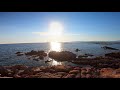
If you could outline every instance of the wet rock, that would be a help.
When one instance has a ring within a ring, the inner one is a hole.
[[[17,56],[21,56],[25,54],[17,54]]]
[[[79,55],[78,58],[81,58],[79,59],[84,58],[89,57],[86,55]]]
[[[62,61],[66,61],[69,60],[70,61],[76,59],[76,54],[73,53],[68,51],[56,52],[57,51],[52,51],[49,53],[49,57],[54,59]]]
[[[78,48],[74,51],[76,52],[80,51]]]
[[[30,56],[34,55],[41,56],[45,56],[43,57],[47,56],[47,52],[46,54],[43,50],[39,51],[35,51],[33,50],[24,54],[26,55],[30,55]]]
[[[101,47],[105,49],[116,50],[120,50],[118,49],[106,46],[103,46],[105,47]]]
[[[46,61],[45,62],[45,63],[52,62],[48,60]]]
[[[85,56],[90,56],[91,57],[95,55],[90,54],[85,54]]]
[[[14,53],[18,55],[16,56],[21,56],[25,54],[21,52],[19,52]]]
[[[17,52],[14,54],[19,54],[23,52]]]

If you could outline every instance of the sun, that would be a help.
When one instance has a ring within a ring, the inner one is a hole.
[[[63,31],[63,27],[61,23],[59,22],[51,22],[49,28],[49,34],[55,36],[61,36]]]

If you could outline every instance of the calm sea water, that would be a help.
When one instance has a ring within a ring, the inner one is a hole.
[[[112,52],[116,52],[113,50],[105,50],[102,48],[100,47],[105,46],[105,45],[101,44],[99,44],[88,42],[71,42],[67,43],[59,43],[59,45],[54,43],[52,47],[50,43],[39,43],[23,44],[0,44],[0,65],[5,66],[20,64],[31,66],[40,66],[57,65],[61,64],[70,65],[76,65],[71,63],[65,62],[58,62],[55,60],[52,61],[48,63],[43,62],[46,60],[51,58],[47,57],[43,60],[36,61],[32,60],[29,60],[25,55],[21,56],[17,56],[15,53],[19,51],[22,52],[27,52],[33,50],[45,50],[43,51],[48,52],[52,49],[57,49],[70,51],[76,54],[81,55],[85,54],[86,53],[93,54],[95,56],[102,56],[106,53]],[[106,46],[110,46],[111,47],[120,49],[120,44],[116,44],[112,43],[114,44],[109,44]],[[76,48],[80,49],[81,51],[77,53],[75,51]]]

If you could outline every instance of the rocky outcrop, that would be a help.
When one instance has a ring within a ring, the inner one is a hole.
[[[57,51],[53,51],[49,52],[49,57],[57,60],[64,61],[70,61],[76,59],[76,54],[73,53],[68,51],[56,52]]]
[[[38,67],[29,67],[21,65],[14,65],[16,66],[1,67],[0,68],[0,79],[2,76],[2,78],[6,77],[17,78],[80,78],[84,76],[81,76],[81,71],[83,74],[83,69],[79,67],[66,66],[62,65],[55,66],[43,67],[44,66]],[[87,74],[87,76],[85,75],[84,74],[85,78],[89,76]],[[93,73],[93,72],[90,74],[94,76]],[[85,71],[87,71],[86,68]]]
[[[106,46],[105,46],[101,48],[112,50],[120,50],[118,49]]]

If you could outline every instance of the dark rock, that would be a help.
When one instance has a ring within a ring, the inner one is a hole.
[[[116,50],[120,50],[118,49],[106,46],[103,46],[105,47],[101,47],[105,49]]]
[[[78,48],[74,51],[76,52],[80,51]]]
[[[0,66],[0,72],[1,76],[8,76],[8,70],[2,66]]]
[[[19,54],[23,52],[17,52],[14,54]]]
[[[25,54],[17,54],[17,56],[21,56]]]
[[[105,54],[105,56],[110,57],[116,58],[120,58],[120,52],[115,52],[117,53],[111,53]]]
[[[42,51],[35,51],[33,50],[30,52],[25,53],[25,55],[30,55],[30,56],[34,55],[41,56],[45,56],[43,57],[47,56],[47,52],[46,54],[45,52],[41,50]]]
[[[52,62],[48,60],[46,61],[45,62],[45,63]]]
[[[54,59],[62,61],[66,61],[69,60],[70,61],[76,59],[76,54],[73,53],[68,51],[56,52],[57,51],[52,51],[49,53],[49,57]]]
[[[40,55],[39,58],[39,59],[43,60],[44,58],[45,57]]]
[[[87,56],[91,56],[91,57],[95,55],[89,54],[84,54]]]

